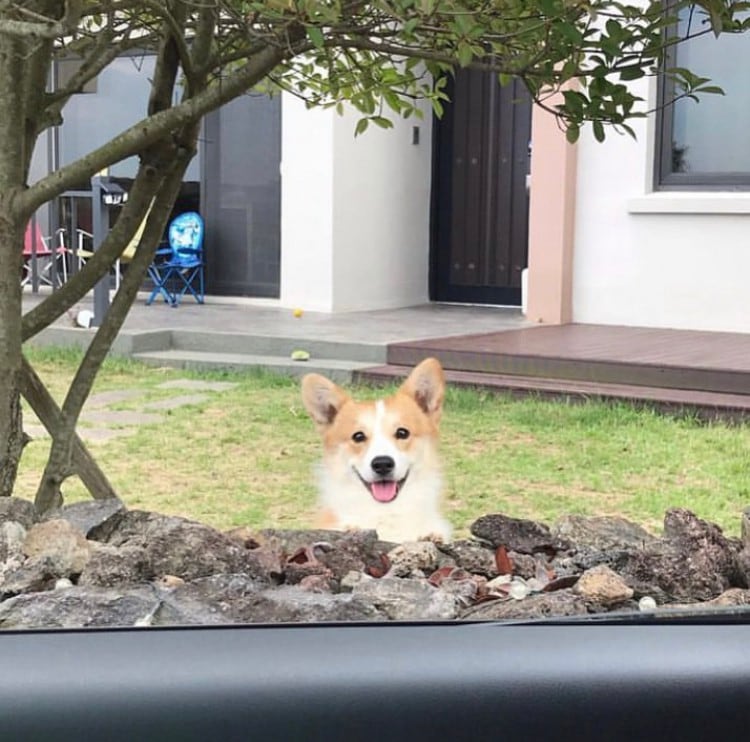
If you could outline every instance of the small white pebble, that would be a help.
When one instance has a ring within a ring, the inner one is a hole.
[[[641,612],[647,612],[654,611],[657,606],[656,602],[654,598],[650,596],[644,596],[639,600],[638,607]]]
[[[56,580],[54,587],[55,590],[60,590],[67,589],[73,587],[73,584],[71,580],[67,578],[60,578]]]
[[[509,591],[509,595],[516,600],[520,600],[526,597],[529,593],[529,589],[525,583],[519,581],[515,581],[511,583]]]
[[[152,625],[153,617],[152,613],[142,617],[136,620],[133,625],[135,627],[148,627]]]

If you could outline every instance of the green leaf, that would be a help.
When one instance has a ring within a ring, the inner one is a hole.
[[[574,144],[578,140],[580,132],[580,128],[577,124],[569,123],[566,132],[566,138],[569,143]]]
[[[645,76],[645,72],[640,66],[634,65],[635,66],[624,67],[619,70],[620,74],[620,79],[624,81],[630,81],[634,80],[639,79]]]
[[[597,141],[601,143],[605,140],[605,132],[603,124],[600,120],[594,120],[593,123],[593,130],[594,136]]]
[[[394,127],[392,121],[385,117],[379,116],[373,116],[369,118],[373,123],[379,127],[385,129],[389,129]]]
[[[357,123],[355,129],[355,137],[365,132],[368,126],[369,122],[367,118],[361,118]]]
[[[322,32],[320,28],[316,26],[306,26],[306,32],[308,37],[314,46],[319,49],[323,48],[324,44],[324,37]]]
[[[703,86],[698,88],[698,92],[712,94],[725,95],[725,91],[721,87],[717,86],[710,85],[708,86]]]
[[[471,45],[464,43],[458,43],[457,58],[461,67],[466,67],[473,61],[473,51]]]

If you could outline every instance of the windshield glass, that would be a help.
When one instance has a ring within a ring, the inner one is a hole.
[[[596,5],[542,1],[512,5],[468,2],[260,3],[215,12],[178,1],[166,11],[160,3],[102,11],[92,4],[62,19],[0,17],[26,44],[10,68],[0,59],[0,245],[0,629],[301,622],[486,621],[713,611],[737,614],[750,599],[750,427],[750,317],[745,300],[750,263],[746,234],[750,172],[744,169],[750,87],[730,84],[724,97],[702,72],[735,82],[747,36],[732,4]]]

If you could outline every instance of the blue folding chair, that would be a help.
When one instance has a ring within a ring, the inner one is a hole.
[[[146,303],[151,304],[157,296],[161,295],[167,303],[174,307],[179,306],[181,299],[186,293],[190,293],[198,303],[204,303],[204,268],[203,245],[204,227],[202,218],[195,212],[186,212],[176,217],[170,224],[168,232],[168,248],[157,249],[154,262],[149,266],[148,274],[155,285]]]

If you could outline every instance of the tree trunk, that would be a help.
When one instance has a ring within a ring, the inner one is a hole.
[[[23,186],[25,167],[24,147],[18,145],[24,131],[24,107],[20,105],[18,87],[20,76],[21,44],[12,38],[0,36],[0,148],[0,496],[12,495],[24,442],[19,386],[22,359],[21,352],[21,287],[20,283],[25,220],[14,209],[14,204]]]
[[[62,425],[60,409],[41,380],[30,365],[24,359],[21,392],[53,438]],[[94,499],[104,499],[118,496],[116,492],[78,435],[74,433],[72,439],[72,464],[74,471],[79,477]]]
[[[39,512],[45,512],[50,509],[62,505],[63,499],[61,486],[65,479],[75,472],[74,460],[76,435],[75,430],[79,415],[90,392],[99,369],[122,325],[144,278],[180,187],[183,175],[194,151],[198,128],[197,124],[189,128],[188,146],[169,157],[157,157],[163,161],[171,161],[168,175],[161,184],[150,212],[140,244],[116,295],[101,325],[89,346],[70,387],[59,417],[59,425],[54,432],[50,454],[35,497],[35,504]],[[173,153],[175,148],[172,142],[166,141],[163,147],[163,154]]]
[[[21,370],[21,293],[20,276],[23,233],[11,221],[0,216],[0,496],[10,496],[13,490],[24,442],[19,385]],[[0,211],[3,200],[0,196]]]

